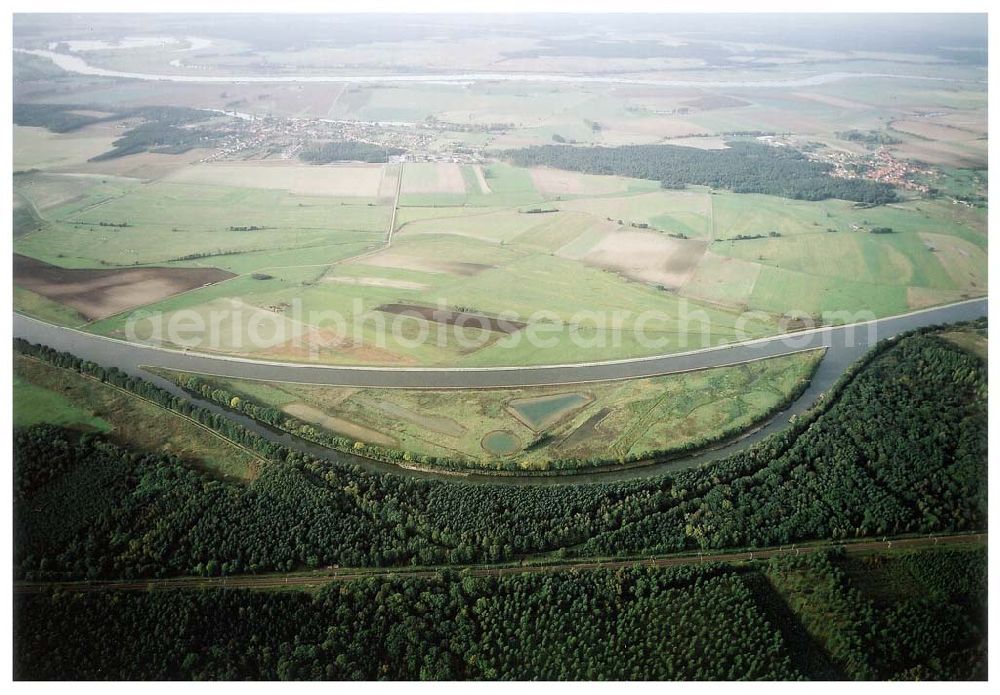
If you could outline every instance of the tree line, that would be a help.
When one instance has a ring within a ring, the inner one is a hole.
[[[986,518],[986,369],[977,357],[925,331],[879,345],[829,392],[815,409],[797,418],[788,429],[715,464],[639,480],[526,487],[424,479],[370,472],[350,463],[309,456],[250,431],[229,419],[128,375],[45,348],[18,343],[18,350],[113,383],[189,416],[270,460],[250,485],[219,482],[185,466],[172,455],[131,452],[100,439],[45,426],[15,432],[14,451],[18,485],[15,568],[22,578],[122,577],[259,572],[331,565],[416,565],[505,561],[528,554],[561,550],[568,555],[622,555],[747,546],[758,547],[815,539],[982,529]]]

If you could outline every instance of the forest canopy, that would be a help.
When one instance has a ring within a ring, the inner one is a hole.
[[[314,164],[324,164],[339,161],[358,161],[370,163],[383,163],[388,161],[389,157],[401,154],[406,150],[396,147],[385,147],[358,141],[332,141],[323,143],[314,144],[303,149],[298,155],[301,160]]]
[[[592,174],[622,176],[660,181],[663,188],[676,189],[691,185],[701,185],[743,193],[758,193],[805,200],[836,198],[867,204],[882,204],[897,201],[897,194],[891,185],[868,180],[838,178],[830,175],[830,165],[808,159],[804,154],[794,149],[746,141],[729,141],[725,149],[711,150],[672,145],[634,145],[615,147],[592,147],[545,145],[505,151],[502,156],[513,164],[525,167],[546,166]]]

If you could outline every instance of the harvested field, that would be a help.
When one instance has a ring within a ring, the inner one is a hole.
[[[435,307],[410,304],[393,303],[379,306],[376,310],[395,315],[410,316],[434,323],[457,326],[461,328],[473,328],[510,335],[524,329],[528,325],[522,322],[496,318],[474,313],[442,309]]]
[[[294,403],[282,407],[283,411],[292,416],[337,434],[363,442],[382,446],[393,447],[397,445],[396,440],[375,430],[342,418],[328,415],[314,407],[301,403]]]
[[[378,198],[383,201],[387,201],[390,203],[394,201],[401,173],[401,165],[397,164],[383,166],[382,170],[383,174],[380,183],[378,194]]]
[[[412,290],[422,290],[428,287],[426,284],[416,282],[386,278],[371,277],[334,276],[323,279],[324,282],[370,287],[377,287]]]
[[[682,107],[694,110],[705,111],[710,110],[741,107],[750,105],[750,103],[741,99],[724,95],[708,94],[697,99],[683,102]]]
[[[679,120],[672,116],[654,116],[649,117],[618,119],[612,119],[602,122],[603,129],[601,135],[606,144],[623,144],[633,142],[652,142],[651,138],[668,138],[711,134],[711,130],[695,122]]]
[[[588,175],[575,172],[544,167],[530,169],[532,181],[537,190],[543,193],[553,195],[599,195],[627,191],[627,181],[619,177]]]
[[[705,241],[676,239],[653,232],[623,230],[607,235],[582,258],[583,262],[620,273],[632,279],[661,285],[671,288],[678,288],[687,281],[705,252],[708,245]]]
[[[933,164],[958,168],[977,169],[985,169],[988,165],[987,141],[985,139],[960,142],[949,141],[949,142],[913,139],[900,145],[893,146],[892,152],[898,158],[915,160]]]
[[[976,140],[983,136],[982,130],[974,130],[929,119],[921,119],[919,120],[902,120],[890,122],[890,126],[893,130],[925,139],[947,142],[962,142]]]
[[[447,274],[465,277],[472,277],[495,266],[469,262],[451,261],[414,257],[398,254],[390,250],[371,255],[358,260],[358,263],[370,266],[411,270],[436,274]]]
[[[945,290],[932,288],[918,287],[908,287],[906,295],[907,308],[916,310],[957,301],[968,298],[971,294],[955,290]]]
[[[402,194],[439,193],[466,194],[465,182],[460,165],[452,163],[419,163],[408,165],[404,168],[402,186]]]
[[[204,148],[197,148],[178,154],[172,154],[153,152],[142,152],[126,156],[103,160],[86,162],[73,169],[76,171],[85,172],[92,175],[128,177],[149,181],[162,179],[176,172],[180,172],[194,165],[207,156],[214,154],[215,150]]]
[[[814,92],[797,92],[790,95],[794,97],[819,103],[839,109],[854,110],[867,110],[871,108],[871,105],[856,101],[840,97]]]
[[[66,269],[15,253],[14,258],[14,284],[73,308],[87,319],[94,320],[120,313],[129,309],[155,302],[178,293],[231,278],[233,274],[214,268],[155,268],[103,269]]]
[[[379,195],[383,178],[383,166],[379,164],[367,165],[309,165],[291,164],[281,161],[256,161],[251,163],[234,163],[204,164],[186,167],[172,175],[169,180],[173,182],[236,187],[286,190],[299,195],[334,197],[365,197],[374,198]]]
[[[113,136],[103,136],[87,137],[79,133],[69,134],[56,134],[39,127],[15,126],[13,136],[13,170],[46,169],[84,164],[90,158],[112,149]]]

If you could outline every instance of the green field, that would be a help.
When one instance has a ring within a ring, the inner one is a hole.
[[[18,180],[18,192],[44,206],[42,227],[15,240],[15,251],[66,267],[149,264],[216,266],[237,274],[236,278],[161,301],[146,308],[167,313],[190,309],[205,317],[221,307],[246,307],[245,316],[203,342],[205,349],[293,360],[313,357],[333,363],[436,364],[537,364],[639,356],[731,342],[740,310],[765,311],[750,324],[745,338],[773,334],[780,314],[871,311],[879,317],[981,294],[986,288],[986,217],[975,209],[941,200],[921,200],[864,210],[842,201],[809,202],[723,192],[635,190],[623,193],[539,197],[528,171],[495,164],[484,169],[492,192],[483,194],[470,167],[455,169],[470,194],[404,194],[391,249],[383,246],[391,208],[362,199],[298,196],[284,191],[162,182],[140,186],[128,178],[88,179],[34,175]],[[551,339],[543,349],[524,332],[507,337],[472,330],[461,345],[452,328],[415,319],[400,322],[399,334],[385,334],[378,306],[396,303],[456,307],[491,316],[514,314]],[[707,253],[696,252],[675,269],[678,287],[664,289],[628,268],[639,259],[655,271],[657,253],[669,254],[669,236],[708,241]],[[261,319],[303,338],[250,346],[237,338],[241,324]],[[53,302],[18,291],[15,306],[26,313],[64,323],[82,323]],[[96,322],[91,330],[121,337],[125,315]],[[684,312],[707,316],[712,323],[703,337],[684,319]],[[413,170],[416,180],[442,175],[436,164]],[[641,313],[656,312],[643,326],[654,344],[635,335]],[[548,171],[545,185],[583,185]],[[630,250],[636,233],[652,244],[647,252]],[[892,227],[893,234],[869,234],[877,226]],[[338,323],[322,319],[332,313],[344,319]],[[600,311],[601,324],[587,313]],[[532,206],[553,212],[531,213]]]
[[[204,381],[287,413],[303,405],[316,414],[308,423],[323,429],[319,415],[329,418],[324,427],[330,434],[369,442],[378,435],[380,445],[407,451],[419,462],[423,456],[459,459],[474,467],[495,468],[503,457],[494,455],[484,442],[491,433],[505,433],[517,443],[511,451],[521,469],[548,469],[556,459],[576,461],[561,467],[570,467],[603,461],[623,461],[650,456],[655,452],[684,451],[741,432],[767,416],[807,382],[822,356],[822,351],[812,351],[734,366],[653,378],[557,387],[538,387],[497,390],[449,390],[357,389],[200,377]],[[184,386],[191,375],[161,369],[159,373]]]
[[[52,323],[73,326],[78,326],[86,323],[86,319],[72,308],[61,303],[50,300],[34,292],[15,286],[13,292],[14,308],[16,310]]]
[[[263,251],[319,249],[315,261],[335,260],[375,244],[385,234],[390,214],[389,208],[352,199],[303,197],[276,190],[160,183],[137,188],[129,186],[96,186],[75,200],[46,212],[49,226],[15,242],[15,251],[68,267],[98,267],[102,265],[136,265],[162,263],[180,259],[210,258]],[[217,264],[213,259],[199,262],[226,267],[226,258]]]
[[[725,132],[760,128],[790,134],[793,146],[861,148],[838,137],[843,128],[875,129],[900,116],[870,81],[859,80],[855,92],[838,83],[795,91],[765,90],[730,95],[589,85],[446,84],[307,88],[241,86],[234,98],[279,113],[282,100],[324,118],[375,118],[421,123],[425,149],[404,164],[335,164],[316,168],[274,158],[201,162],[195,150],[184,156],[146,153],[94,165],[87,148],[106,147],[110,124],[59,137],[37,128],[16,127],[14,148],[26,170],[15,177],[14,251],[69,269],[155,265],[219,267],[238,277],[147,305],[170,320],[189,310],[206,321],[225,313],[197,349],[282,360],[356,364],[489,366],[621,359],[703,347],[776,333],[788,312],[836,323],[848,315],[881,317],[986,294],[987,281],[986,173],[948,163],[929,168],[919,179],[940,192],[929,196],[903,191],[900,202],[871,208],[839,200],[807,201],[694,187],[664,191],[658,181],[514,166],[492,157],[507,148],[571,139],[582,145],[726,140]],[[953,95],[914,81],[899,81],[904,99],[960,109],[928,119],[929,127],[977,142],[982,91],[972,85]],[[438,307],[491,317],[512,316],[529,325],[511,335],[470,328],[460,336],[449,326],[418,318],[397,320],[378,309],[386,305]],[[86,321],[51,299],[15,287],[15,309],[46,320],[77,326]],[[139,100],[151,86],[138,84],[95,91],[85,86],[77,96],[95,107]],[[123,338],[127,314],[95,321],[88,330]],[[253,344],[245,334],[258,321],[272,326],[269,339]],[[206,94],[177,87],[179,103],[194,106]],[[390,242],[386,248],[398,174],[402,183]],[[758,311],[742,334],[735,331],[741,312]],[[135,51],[152,62],[166,54],[159,48]],[[477,149],[482,162],[447,155]],[[937,65],[933,74],[955,75],[957,68]],[[246,56],[227,54],[235,66],[248,65]],[[893,234],[870,234],[874,227],[891,227]]]
[[[108,431],[112,428],[108,422],[79,407],[58,392],[30,383],[15,372],[14,381],[14,399],[13,418],[15,427],[27,427],[41,423],[45,423],[88,431]]]

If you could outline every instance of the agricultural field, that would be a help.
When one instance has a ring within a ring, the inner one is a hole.
[[[15,239],[15,252],[66,269],[150,268],[135,277],[170,267],[220,273],[207,288],[195,283],[148,294],[140,286],[120,285],[128,301],[110,297],[109,309],[85,309],[91,299],[45,291],[42,277],[20,283],[16,304],[21,310],[79,325],[74,312],[96,320],[141,306],[164,313],[192,310],[205,318],[220,309],[231,314],[200,347],[216,351],[281,359],[317,359],[337,363],[490,365],[588,360],[597,348],[603,358],[629,357],[685,347],[680,339],[643,346],[630,328],[643,311],[659,312],[648,328],[659,337],[676,333],[684,311],[706,311],[713,323],[708,336],[691,336],[688,347],[729,342],[740,310],[765,311],[749,328],[748,338],[773,333],[781,314],[868,311],[883,316],[983,294],[987,283],[985,212],[939,199],[907,201],[865,209],[840,200],[808,201],[698,189],[665,192],[648,181],[501,165],[405,164],[392,244],[385,246],[399,165],[300,166],[279,163],[193,166],[158,181],[48,173],[20,176],[15,189],[22,201],[21,234]],[[521,322],[543,311],[556,346],[541,350],[527,341],[472,329],[463,345],[448,337],[452,329],[413,317],[402,318],[398,335],[384,333],[382,305],[471,309],[473,314],[494,317],[513,312]],[[256,346],[239,339],[249,322],[273,324],[272,335]],[[121,337],[124,315],[91,325],[91,330]],[[579,325],[595,307],[610,316],[603,325]],[[357,171],[365,172],[353,193],[344,188]],[[891,227],[892,234],[870,234],[874,227]],[[311,195],[302,182],[315,171]],[[969,187],[952,174],[948,185]],[[423,334],[433,339],[412,345]]]
[[[92,282],[53,291],[41,275],[16,282],[15,308],[31,315],[120,338],[135,309],[161,312],[163,322],[188,314],[218,325],[194,347],[236,355],[345,364],[488,366],[625,358],[688,349],[773,334],[788,313],[886,316],[984,295],[987,287],[986,90],[972,68],[926,56],[795,48],[764,56],[725,41],[708,51],[611,38],[598,47],[504,35],[486,47],[459,35],[442,44],[408,39],[402,52],[375,45],[254,50],[231,39],[164,38],[121,44],[68,43],[64,51],[103,67],[171,74],[237,75],[270,60],[307,75],[338,73],[337,55],[380,74],[387,64],[440,72],[454,57],[443,46],[465,46],[468,70],[607,75],[607,80],[470,81],[210,83],[104,79],[62,72],[39,57],[17,54],[18,102],[37,110],[70,108],[53,116],[56,129],[82,117],[85,126],[56,133],[34,125],[15,125],[14,252],[56,268],[118,273],[101,307],[92,307]],[[510,149],[539,145],[574,147],[669,144],[703,154],[762,143],[851,162],[876,153],[870,135],[913,174],[889,204],[870,206],[834,198],[805,200],[694,185],[664,189],[659,180],[513,164]],[[191,127],[217,127],[236,135],[105,158],[115,140],[137,124],[129,109],[211,109]],[[342,161],[313,166],[295,156],[303,148],[339,139],[386,152],[385,163]],[[454,322],[434,321],[430,307],[488,323],[513,314],[524,329],[507,333],[471,327],[456,337]],[[801,72],[863,70],[871,75],[797,82]],[[644,311],[656,313],[645,325],[656,341],[639,338],[634,329]],[[177,277],[154,292],[142,284],[171,272]],[[208,285],[180,282],[201,272],[218,273]],[[741,336],[734,329],[744,311],[758,312]],[[263,339],[253,344],[245,336],[257,324],[266,324]],[[691,328],[689,315],[708,316],[710,329]],[[617,83],[616,74],[665,79]],[[551,347],[537,347],[533,330],[551,336]],[[887,90],[885,74],[887,61],[898,76]],[[684,70],[686,81],[667,79],[674,70]],[[47,89],[56,74],[60,90]]]
[[[182,168],[165,179],[174,183],[246,188],[251,189],[276,189],[286,191],[296,196],[373,199],[378,198],[385,173],[382,165],[314,165],[292,164],[280,161],[268,162],[213,163]]]
[[[579,387],[539,387],[496,390],[441,390],[362,389],[198,377],[230,392],[268,406],[331,435],[409,452],[414,458],[435,457],[461,460],[471,467],[495,468],[500,460],[515,457],[521,470],[545,470],[553,461],[604,462],[624,461],[664,452],[681,452],[741,433],[771,414],[807,383],[823,354],[818,350],[727,367],[646,379],[586,384]],[[158,373],[184,387],[193,375],[160,369]]]
[[[107,135],[73,135],[52,133],[43,128],[34,127],[14,126],[13,171],[25,171],[33,169],[49,169],[83,164],[90,158],[110,149],[113,138]]]
[[[988,25],[986,13],[632,14],[611,9],[593,14],[132,14],[14,13],[12,43],[13,526],[14,678],[25,680],[684,680],[963,681],[987,679],[988,282]]]

